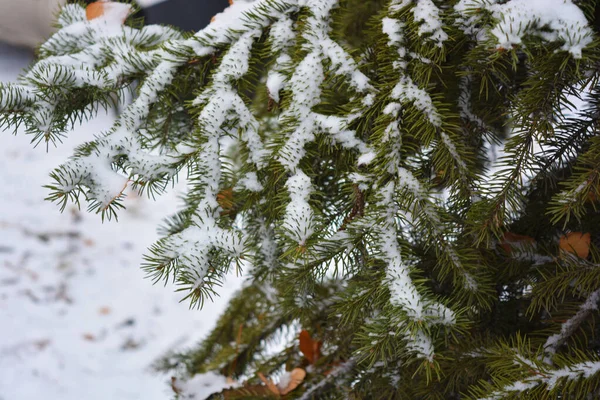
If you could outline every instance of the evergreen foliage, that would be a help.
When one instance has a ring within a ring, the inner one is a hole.
[[[57,144],[70,126],[86,119],[128,91],[135,91],[134,101],[124,109],[112,128],[77,149],[76,154],[53,172],[49,199],[63,206],[84,201],[103,218],[116,219],[127,185],[151,196],[161,195],[178,178],[186,178],[185,206],[161,227],[162,238],[148,251],[143,268],[154,281],[175,280],[192,306],[203,306],[232,270],[248,278],[210,335],[188,352],[166,356],[157,367],[175,370],[172,386],[176,398],[277,398],[288,385],[295,367],[307,371],[286,399],[420,399],[590,399],[600,397],[600,332],[596,324],[600,294],[600,138],[597,133],[600,113],[600,4],[595,0],[255,0],[236,0],[205,29],[192,35],[169,28],[122,21],[110,13],[88,21],[83,5],[68,4],[58,18],[59,31],[39,48],[39,59],[16,84],[0,85],[0,127],[24,127],[34,143]]]

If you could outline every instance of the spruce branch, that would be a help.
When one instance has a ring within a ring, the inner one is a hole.
[[[59,31],[40,47],[40,58],[16,84],[0,85],[0,126],[14,128],[21,123],[36,142],[58,143],[70,127],[117,103],[127,90],[135,94],[111,128],[76,149],[74,156],[52,172],[49,198],[61,206],[84,204],[105,218],[117,218],[127,186],[153,197],[164,193],[179,178],[186,184],[181,210],[163,223],[160,240],[150,248],[142,266],[153,281],[174,281],[192,306],[201,306],[215,295],[232,270],[248,279],[210,334],[198,346],[163,360],[162,367],[179,369],[172,385],[178,397],[195,396],[194,384],[214,383],[211,398],[248,398],[275,393],[257,379],[259,373],[282,383],[300,368],[304,376],[287,398],[382,398],[439,399],[473,397],[576,398],[598,385],[597,344],[586,337],[597,334],[592,317],[597,305],[599,148],[596,134],[598,111],[598,25],[592,4],[555,0],[549,2],[461,0],[449,3],[438,0],[236,0],[206,28],[193,34],[101,16],[88,21],[82,5],[67,5],[59,17]],[[293,342],[302,330],[310,331],[320,354],[309,356]],[[580,252],[569,239],[586,235]]]

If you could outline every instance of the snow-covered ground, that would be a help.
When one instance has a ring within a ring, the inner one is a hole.
[[[119,222],[101,222],[100,216],[69,208],[62,214],[56,205],[43,201],[48,191],[41,186],[50,182],[48,173],[69,156],[73,147],[110,125],[111,116],[105,115],[76,130],[57,148],[33,147],[25,135],[12,136],[9,132],[0,132],[0,400],[58,399],[63,400],[103,400],[168,399],[172,397],[167,381],[169,377],[155,375],[148,367],[155,359],[169,350],[197,342],[209,331],[233,291],[240,286],[240,278],[231,277],[222,290],[222,297],[202,310],[189,310],[187,303],[178,303],[182,295],[174,293],[173,287],[153,286],[139,267],[142,254],[156,238],[156,227],[162,218],[177,208],[176,194],[165,195],[156,202],[132,196],[126,202],[128,209],[120,214]],[[12,81],[32,59],[28,52],[0,45],[0,82]]]

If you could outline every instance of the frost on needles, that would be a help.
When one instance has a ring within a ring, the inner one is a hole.
[[[190,35],[164,26],[145,26],[127,17],[133,6],[110,2],[107,12],[89,20],[82,5],[65,5],[58,19],[59,30],[39,48],[39,58],[15,84],[0,85],[0,125],[6,128],[24,127],[35,143],[58,145],[65,133],[131,91],[135,94],[108,131],[98,133],[52,173],[49,198],[61,205],[87,203],[90,210],[110,219],[118,215],[127,186],[155,197],[183,178],[187,187],[181,211],[164,222],[161,239],[148,250],[143,267],[154,281],[175,280],[191,304],[200,306],[214,295],[232,269],[248,278],[209,336],[195,349],[165,357],[157,366],[176,371],[171,387],[177,398],[266,398],[283,394],[290,398],[448,399],[469,398],[592,398],[600,396],[600,366],[597,325],[600,282],[598,243],[600,236],[600,143],[596,133],[600,107],[597,1],[545,0],[236,0],[206,28]]]

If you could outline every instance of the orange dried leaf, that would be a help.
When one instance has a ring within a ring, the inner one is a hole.
[[[171,379],[171,387],[174,393],[178,395],[182,394],[181,393],[181,389],[177,386],[177,378],[174,376],[172,376]]]
[[[238,383],[235,380],[230,377],[226,377],[226,383],[230,385],[235,385]]]
[[[101,17],[104,13],[104,3],[102,2],[93,2],[95,3],[90,3],[86,8],[86,19],[88,20],[92,20]]]
[[[505,232],[501,241],[499,245],[508,254],[512,253],[513,249],[518,249],[523,246],[527,245],[531,245],[535,243],[535,239],[529,236],[517,234],[510,232]]]
[[[100,308],[98,312],[102,315],[107,315],[111,313],[111,308],[106,306],[104,306]]]
[[[570,232],[560,238],[559,246],[561,250],[574,254],[581,258],[587,258],[589,254],[590,249],[591,237],[590,233],[574,232]]]
[[[280,389],[280,394],[285,395],[289,393],[298,387],[304,380],[306,376],[306,371],[301,368],[294,368],[290,373],[290,380],[287,385],[284,389]]]
[[[586,197],[586,201],[590,203],[594,203],[598,201],[598,196],[594,191],[590,191],[587,195]]]
[[[86,19],[90,21],[101,17],[109,13],[116,18],[120,18],[122,23],[124,23],[128,15],[131,13],[132,9],[130,5],[123,3],[108,1],[97,1],[89,4],[86,8]]]
[[[312,339],[310,333],[306,330],[302,330],[299,337],[300,345],[300,350],[303,354],[308,360],[310,364],[315,364],[320,357],[320,350],[322,343],[321,341],[316,341]]]
[[[217,201],[224,211],[228,211],[232,209],[234,204],[233,199],[233,189],[231,188],[225,188],[227,189],[222,189],[217,195]]]
[[[84,333],[83,335],[83,339],[87,341],[95,341],[96,339],[96,338],[93,334],[89,333]]]
[[[263,374],[259,372],[258,375],[261,380],[271,392],[277,395],[280,395],[280,391],[278,387],[269,379],[266,378]]]

